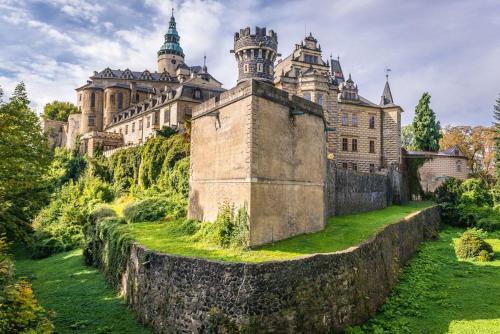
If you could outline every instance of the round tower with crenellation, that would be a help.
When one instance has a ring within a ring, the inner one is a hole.
[[[266,28],[256,27],[255,34],[251,34],[251,29],[248,27],[244,29],[240,29],[240,33],[235,33],[234,40],[234,50],[230,51],[235,53],[235,55],[238,65],[238,83],[253,79],[261,80],[272,83],[274,74],[274,62],[277,56],[277,46],[278,44],[277,35],[272,29],[266,34]]]

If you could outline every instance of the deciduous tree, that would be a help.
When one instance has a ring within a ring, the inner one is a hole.
[[[499,97],[496,101],[496,103],[494,106],[494,117],[495,139],[495,156],[496,170],[497,176],[500,180],[500,95],[499,93]]]
[[[42,118],[43,117],[46,119],[62,121],[67,121],[70,114],[78,113],[79,112],[76,106],[69,102],[54,101],[45,105]]]
[[[16,88],[9,102],[0,104],[0,223],[0,233],[6,233],[10,239],[23,237],[29,229],[30,219],[45,202],[47,194],[44,181],[46,169],[50,161],[50,152],[45,135],[42,132],[37,115],[30,108],[25,86],[22,81]]]

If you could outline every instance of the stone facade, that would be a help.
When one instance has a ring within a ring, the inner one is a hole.
[[[123,268],[124,273],[119,280],[112,280],[141,321],[150,326],[158,333],[242,333],[324,333],[341,332],[349,326],[361,324],[375,314],[390,293],[404,265],[418,248],[422,241],[433,237],[436,233],[440,222],[438,208],[432,207],[410,216],[381,230],[377,234],[360,244],[339,252],[309,255],[286,261],[258,263],[231,263],[157,253],[133,243]],[[123,255],[108,253],[122,249],[109,246],[112,240],[102,239],[100,231],[96,231],[94,242],[88,245],[85,251],[86,261],[99,267],[110,276],[114,277],[115,273],[108,271],[109,261]]]
[[[470,172],[470,170],[467,164],[467,158],[456,148],[452,148],[447,150],[439,152],[433,152],[411,151],[405,153],[405,159],[416,159],[414,158],[427,159],[419,169],[420,184],[424,192],[434,192],[447,178],[452,177],[463,180],[467,178]]]
[[[209,74],[205,63],[201,66],[188,66],[184,61],[184,53],[179,44],[180,37],[177,32],[175,19],[172,13],[169,24],[169,28],[165,36],[165,42],[161,47],[157,55],[158,71],[153,72],[146,70],[142,72],[107,68],[100,72],[95,71],[86,84],[76,89],[77,99],[76,105],[81,114],[77,117],[72,117],[58,134],[62,139],[54,140],[57,146],[73,147],[78,137],[84,138],[80,149],[85,153],[94,152],[96,148],[91,146],[95,143],[113,149],[117,144],[116,135],[107,136],[103,133],[121,133],[122,137],[120,146],[141,144],[148,138],[155,135],[160,126],[166,125],[181,129],[186,116],[189,117],[192,106],[219,94],[223,91],[222,84]],[[173,92],[173,95],[182,94],[183,102],[176,101],[169,107],[168,121],[161,121],[160,114],[168,114],[156,107],[156,102],[164,96]],[[202,93],[187,97],[184,91],[193,90],[195,85]],[[131,113],[135,117],[129,117]],[[146,126],[149,120],[150,126]]]
[[[196,107],[193,111],[191,137],[191,155],[189,213],[190,218],[208,221],[215,221],[221,201],[226,201],[238,207],[245,207],[249,217],[249,245],[252,246],[287,238],[294,235],[322,230],[325,222],[324,193],[325,167],[326,157],[323,113],[320,106],[276,88],[269,84],[256,80],[241,82],[234,88]]]
[[[394,104],[388,81],[383,92],[380,104],[376,104],[359,95],[357,86],[350,76],[345,82],[339,59],[331,59],[325,62],[322,58],[322,51],[317,40],[310,34],[301,44],[296,44],[295,49],[290,55],[276,64],[274,82],[276,87],[287,91],[292,94],[298,95],[322,105],[325,111],[325,119],[327,123],[327,142],[328,158],[334,160],[340,168],[366,172],[374,172],[387,173],[389,166],[397,166],[401,163],[400,146],[401,116],[402,108]]]

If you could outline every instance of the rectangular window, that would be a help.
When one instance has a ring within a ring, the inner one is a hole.
[[[263,72],[263,64],[261,63],[257,63],[257,72],[259,72],[259,73]]]
[[[342,116],[342,126],[348,126],[348,115],[347,113],[343,113]]]
[[[120,128],[119,131],[120,134],[122,134],[122,128]]]
[[[258,58],[262,58],[262,49],[259,49],[258,52]]]
[[[89,116],[88,119],[88,126],[95,126],[95,116]]]
[[[125,128],[125,135],[129,134],[128,133],[128,125],[126,125]]]
[[[143,120],[139,120],[138,123],[139,123],[138,128],[140,130],[142,130],[143,126]]]
[[[146,119],[146,128],[149,128],[150,126],[150,119],[149,115]]]
[[[375,141],[371,140],[370,139],[369,146],[369,153],[375,153]]]
[[[304,99],[311,101],[311,93],[307,92],[304,92],[303,95]]]
[[[358,169],[357,163],[352,163],[352,169],[355,171],[359,170]]]
[[[244,64],[244,73],[248,73],[249,71],[249,65],[248,64]]]
[[[343,163],[342,164],[342,168],[347,169],[348,168],[348,164],[345,162]]]
[[[135,131],[135,122],[133,122],[131,126],[131,132],[134,133]]]
[[[370,173],[374,173],[375,171],[375,165],[374,164],[370,164],[369,167],[369,171]]]
[[[352,139],[352,150],[353,152],[357,152],[357,139]]]
[[[374,115],[370,115],[369,118],[369,127],[370,129],[374,129],[375,127],[375,117]]]
[[[352,126],[356,127],[358,124],[358,116],[356,114],[352,114]]]
[[[342,138],[342,151],[348,151],[348,139],[346,138]]]
[[[321,105],[322,107],[323,105],[323,94],[317,94],[316,96],[316,100],[317,104]]]
[[[170,119],[170,111],[169,109],[165,109],[164,112],[164,121],[162,122],[166,123],[169,123]]]

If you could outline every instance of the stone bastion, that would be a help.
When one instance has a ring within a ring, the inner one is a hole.
[[[141,321],[160,333],[266,332],[287,333],[328,333],[341,331],[349,326],[360,324],[370,318],[384,302],[397,280],[400,270],[418,248],[420,243],[435,236],[440,222],[437,206],[423,210],[384,228],[363,243],[345,250],[332,253],[310,255],[286,261],[258,263],[233,263],[156,253],[134,242],[123,264],[123,274],[119,280],[114,280],[115,287],[123,293],[125,299]],[[85,251],[87,262],[99,266],[105,273],[113,256],[105,251],[111,249],[110,242],[97,231],[94,242],[88,245]]]

